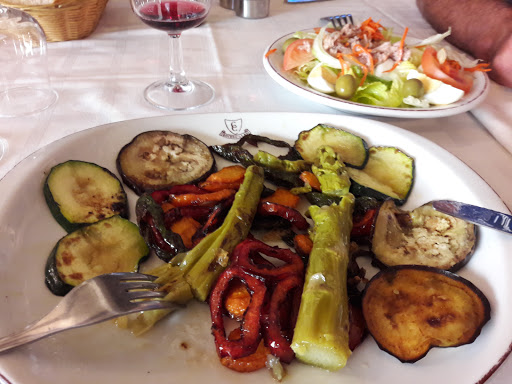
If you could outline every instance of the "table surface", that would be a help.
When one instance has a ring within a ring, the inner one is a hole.
[[[305,100],[282,88],[267,75],[262,66],[262,55],[265,49],[275,38],[294,31],[319,26],[321,17],[332,14],[351,13],[358,19],[364,19],[369,15],[383,24],[400,31],[409,26],[411,36],[422,38],[434,33],[410,0],[362,0],[328,1],[299,4],[287,4],[280,0],[271,0],[270,17],[251,20],[237,17],[233,11],[222,8],[215,0],[206,23],[183,34],[184,64],[189,77],[206,81],[216,89],[216,97],[212,103],[195,110],[180,112],[162,111],[151,106],[144,100],[142,92],[149,83],[166,75],[168,64],[168,38],[165,33],[149,28],[138,20],[132,12],[128,0],[110,0],[95,32],[87,39],[48,44],[48,60],[52,84],[60,96],[56,105],[42,113],[20,118],[0,118],[0,136],[8,141],[8,152],[0,162],[0,178],[34,151],[65,136],[99,125],[137,118],[178,114],[221,112],[303,112],[343,114],[337,110]],[[512,210],[512,191],[510,177],[512,169],[512,154],[469,112],[449,117],[428,119],[370,118],[397,126],[425,137],[455,155],[482,177],[497,193],[508,208]],[[512,359],[508,359],[487,383],[500,384],[509,383],[512,375]]]

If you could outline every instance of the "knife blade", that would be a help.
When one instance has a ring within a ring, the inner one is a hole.
[[[512,216],[504,213],[460,202],[447,200],[432,201],[432,207],[436,210],[478,225],[483,225],[498,230],[511,234],[512,234]]]

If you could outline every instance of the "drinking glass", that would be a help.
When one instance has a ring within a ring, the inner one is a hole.
[[[151,104],[161,109],[174,110],[183,110],[195,108],[206,104],[213,100],[215,92],[211,86],[201,81],[188,79],[183,68],[183,56],[180,36],[183,31],[197,26],[203,22],[208,15],[211,5],[211,0],[130,0],[134,12],[143,22],[151,27],[168,32],[170,42],[170,69],[169,78],[153,83],[146,88],[144,94],[146,100]]]
[[[38,22],[27,13],[17,9],[0,5],[0,117],[11,117],[24,116],[45,110],[56,102],[58,97],[56,92],[52,88],[49,80],[46,51],[46,36]]]

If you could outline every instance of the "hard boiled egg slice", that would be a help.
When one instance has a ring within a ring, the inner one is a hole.
[[[410,70],[407,76],[407,79],[417,79],[421,81],[424,87],[425,93],[423,98],[433,105],[443,105],[455,103],[464,96],[464,91],[461,90],[435,79],[429,77],[415,70]]]
[[[325,93],[335,93],[335,85],[337,78],[336,72],[320,63],[313,68],[308,76],[307,81],[310,86],[314,89],[320,92]]]

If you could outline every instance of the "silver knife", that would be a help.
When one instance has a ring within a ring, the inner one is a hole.
[[[512,216],[507,214],[484,208],[460,202],[447,200],[432,201],[433,208],[444,213],[478,225],[482,225],[508,233],[512,235]]]

